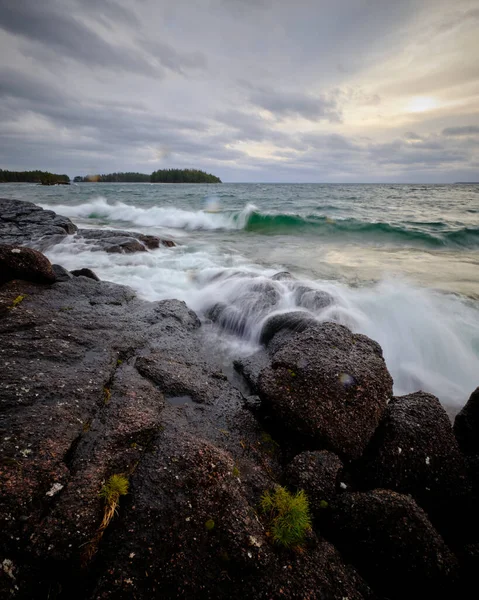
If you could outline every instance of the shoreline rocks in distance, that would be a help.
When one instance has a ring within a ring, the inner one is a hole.
[[[30,202],[4,199],[0,198],[0,242],[6,244],[28,245],[43,252],[66,239],[68,235],[76,235],[77,239],[85,240],[92,250],[100,250],[119,253],[144,252],[155,249],[161,246],[170,247],[176,246],[172,240],[164,240],[152,235],[147,235],[121,230],[113,230],[79,229],[70,219],[57,214],[53,211],[44,209]]]

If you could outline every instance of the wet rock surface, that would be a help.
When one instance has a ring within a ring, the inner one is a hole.
[[[450,420],[437,398],[422,391],[406,396],[398,397],[391,400],[364,456],[361,468],[361,481],[372,488],[380,487],[394,490],[411,495],[441,529],[445,527],[453,530],[445,532],[449,535],[457,533],[457,521],[465,516],[469,487],[465,462],[454,437]],[[468,517],[469,527],[473,523]]]
[[[258,382],[259,394],[268,411],[283,425],[287,432],[302,439],[316,449],[329,449],[343,457],[352,458],[359,457],[370,439],[392,394],[392,380],[385,365],[379,345],[363,335],[352,334],[346,327],[332,323],[323,323],[308,327],[303,331],[288,338],[272,356],[271,366],[262,371]]]
[[[341,476],[343,465],[340,459],[333,453],[326,451],[307,452],[299,453],[288,465],[285,470],[284,476],[288,486],[298,490],[303,489],[308,495],[313,513],[318,517],[320,516],[322,511],[332,502],[340,490]]]
[[[85,277],[91,279],[95,281],[100,281],[100,279],[91,269],[87,268],[83,268],[81,269],[77,269],[70,272],[71,275],[77,277]]]
[[[43,240],[43,243],[39,249],[43,249],[60,241],[68,235],[76,232],[77,228],[68,218],[58,215],[52,211],[46,210],[30,202],[5,199],[0,199],[0,241],[5,244],[34,245]]]
[[[470,456],[479,455],[479,386],[471,395],[468,401],[461,411],[457,415],[454,422],[454,433],[461,449],[464,454]]]
[[[172,240],[163,240],[155,236],[119,230],[108,230],[80,229],[69,219],[29,202],[24,201],[0,199],[0,241],[5,244],[25,245],[43,251],[65,240],[68,235],[75,235],[78,240],[84,241],[95,250],[100,250],[112,253],[121,253],[144,252],[164,246],[169,247],[176,246]]]
[[[411,497],[387,490],[375,490],[367,493],[344,493],[334,502],[329,510],[328,530],[331,537],[344,556],[352,562],[370,585],[385,597],[398,599],[430,597],[450,599],[459,576],[458,561],[424,514]]]
[[[237,361],[237,368],[261,397],[251,396],[223,373],[223,357],[213,357],[198,316],[181,301],[145,302],[129,288],[96,279],[84,270],[74,274],[54,264],[54,283],[13,279],[0,286],[0,594],[1,598],[74,600],[176,598],[319,598],[327,600],[418,597],[463,597],[467,582],[474,583],[479,535],[471,523],[471,511],[463,510],[466,520],[441,512],[443,531],[459,530],[449,547],[437,530],[436,514],[426,514],[411,497],[388,490],[364,491],[390,468],[391,474],[381,484],[396,488],[399,480],[424,504],[419,479],[427,477],[421,458],[433,455],[431,487],[452,501],[458,496],[450,491],[462,481],[465,503],[450,506],[474,506],[477,496],[468,492],[459,450],[434,399],[420,393],[385,404],[391,395],[391,382],[378,344],[339,325],[313,322],[300,332],[280,326],[259,353]],[[261,495],[279,485],[306,490],[314,520],[300,548],[286,549],[274,542],[268,515],[259,510]],[[328,298],[316,290],[295,291],[297,282],[283,275],[276,281],[251,277],[242,299],[245,306],[277,310],[279,285],[322,310]],[[99,493],[113,474],[129,480],[128,494],[122,496],[107,527],[102,526],[106,505]],[[398,434],[419,447],[419,458],[400,463],[392,450]],[[32,235],[20,243],[40,244],[46,217],[33,210]],[[46,244],[71,233],[48,233]],[[133,238],[152,249],[157,241]],[[373,479],[360,467],[370,461]],[[97,244],[96,234],[84,242]],[[218,303],[217,319],[225,308]]]
[[[0,244],[0,285],[12,280],[21,279],[28,281],[42,283],[53,283],[56,278],[54,271],[50,262],[43,254],[35,250],[17,245],[8,245]]]
[[[174,242],[170,240],[163,240],[155,236],[141,234],[120,230],[107,230],[79,229],[77,233],[77,237],[88,242],[94,250],[103,250],[109,253],[124,253],[145,252],[149,249],[152,250],[162,246],[171,247],[175,246]]]

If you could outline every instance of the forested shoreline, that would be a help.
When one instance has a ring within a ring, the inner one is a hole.
[[[68,175],[64,174],[57,174],[39,170],[27,171],[9,171],[0,169],[0,183],[15,183],[19,182],[26,183],[39,183],[45,185],[66,184],[70,183],[70,179]]]
[[[155,171],[151,175],[132,172],[122,172],[97,175],[77,176],[73,179],[75,183],[88,182],[111,183],[112,182],[135,183],[198,183],[221,183],[221,179],[216,176],[198,169],[164,169]]]

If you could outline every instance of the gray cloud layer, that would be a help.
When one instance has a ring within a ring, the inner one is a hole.
[[[286,0],[200,0],[194,3],[183,0],[141,0],[0,0],[0,168],[42,168],[78,174],[114,170],[141,170],[147,172],[167,166],[197,166],[218,173],[224,180],[247,181],[444,181],[479,178],[479,72],[471,56],[479,13],[469,0],[458,0],[454,6],[440,0],[405,1],[343,0],[334,4],[301,0],[294,4]],[[440,72],[429,64],[428,49],[443,53]],[[464,44],[464,58],[457,54],[457,43]]]

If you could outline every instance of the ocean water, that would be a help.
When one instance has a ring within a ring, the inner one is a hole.
[[[479,185],[408,185],[228,184],[216,185],[88,184],[52,187],[19,184],[1,186],[2,196],[32,201],[68,217],[81,227],[129,229],[173,239],[178,246],[130,255],[106,254],[72,237],[47,252],[50,259],[70,269],[90,266],[101,278],[131,286],[140,296],[152,300],[175,298],[183,300],[208,323],[208,316],[219,302],[226,307],[221,327],[207,325],[213,350],[230,359],[256,350],[261,329],[270,314],[300,309],[320,320],[332,320],[371,337],[380,343],[398,395],[422,389],[438,396],[444,404],[456,411],[479,384]],[[271,281],[271,276],[288,270],[296,279]],[[327,292],[334,301],[325,307],[319,292]]]

